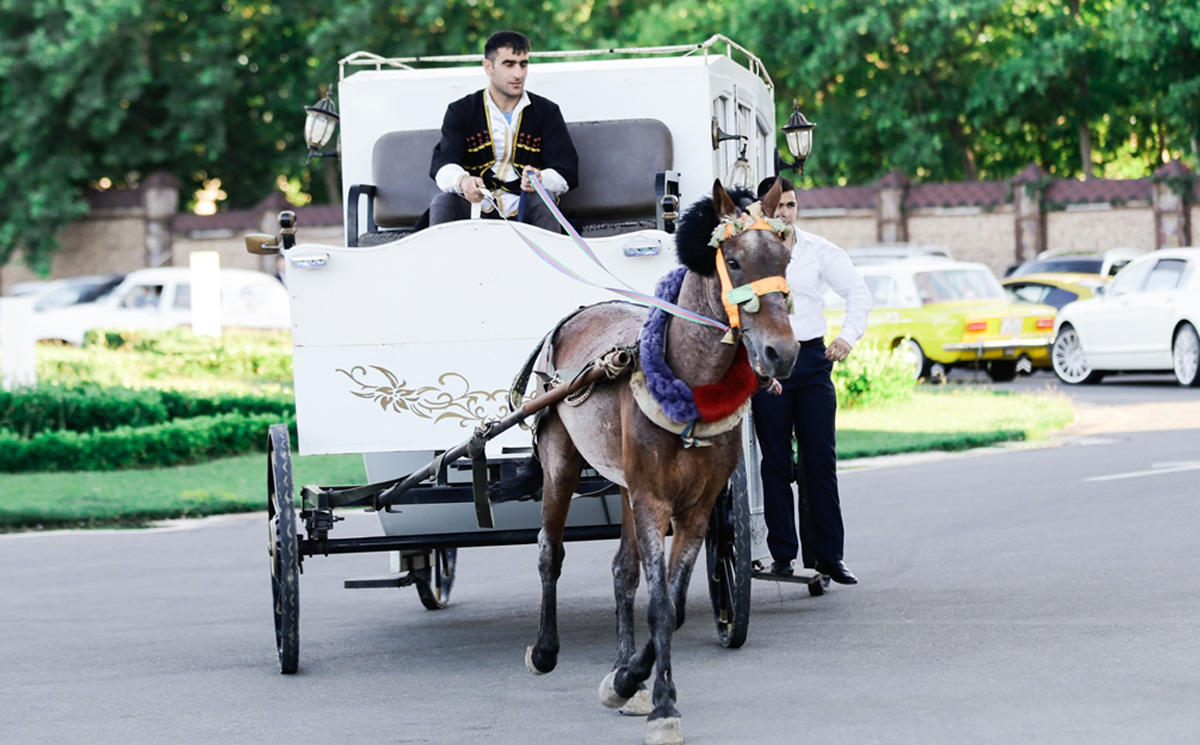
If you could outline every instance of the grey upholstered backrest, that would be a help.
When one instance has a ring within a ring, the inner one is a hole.
[[[374,209],[377,226],[388,228],[411,225],[427,209],[438,190],[434,181],[428,175],[433,150],[440,140],[440,129],[390,132],[379,138],[373,149],[372,172],[377,191]]]
[[[655,211],[655,174],[673,168],[673,151],[670,131],[664,123],[655,119],[630,119],[626,120],[568,123],[568,129],[579,156],[580,185],[563,196],[561,207],[569,217],[583,219],[637,215],[653,215]],[[379,227],[389,228],[411,225],[425,211],[438,191],[428,172],[433,150],[440,139],[440,130],[431,129],[388,133],[379,138],[373,149],[372,172],[377,192],[374,209],[375,221]]]
[[[562,197],[561,208],[570,218],[589,218],[655,214],[655,176],[658,172],[673,169],[673,149],[670,131],[664,123],[655,119],[628,119],[611,121],[567,123],[568,129],[579,156],[580,185]]]

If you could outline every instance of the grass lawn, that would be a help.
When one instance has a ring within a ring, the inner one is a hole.
[[[0,474],[0,530],[40,526],[44,528],[124,524],[134,526],[158,519],[265,510],[267,456],[262,453],[213,460],[202,464],[153,469],[105,472]],[[354,454],[294,457],[294,481],[297,490],[304,484],[336,485],[365,483],[362,456]]]
[[[0,474],[0,530],[109,525],[142,525],[151,520],[265,509],[266,456],[262,453],[216,460],[204,464],[155,469],[106,472]],[[1016,394],[978,390],[921,387],[909,399],[838,411],[838,456],[843,459],[909,451],[963,449],[1007,440],[1038,439],[1069,423],[1074,415],[1066,397],[1047,394]],[[333,485],[364,483],[365,476],[360,455],[303,456],[295,459],[295,484]]]
[[[1074,411],[1065,395],[1049,393],[1030,394],[959,388],[937,388],[926,386],[916,389],[909,400],[885,402],[871,407],[839,410],[837,417],[837,452],[840,459],[929,450],[959,450],[1003,441],[1040,439],[1071,423]]]

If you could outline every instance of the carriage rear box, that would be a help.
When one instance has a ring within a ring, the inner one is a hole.
[[[571,270],[602,286],[614,283],[564,235],[497,220],[467,220],[411,230],[437,191],[427,172],[446,104],[485,85],[477,57],[448,58],[449,66],[356,53],[340,63],[340,153],[346,213],[345,246],[294,243],[294,226],[286,223],[279,239],[291,309],[299,454],[363,453],[369,487],[309,487],[293,496],[290,445],[285,427],[271,429],[269,510],[277,640],[283,672],[294,672],[297,664],[298,564],[308,555],[365,551],[392,551],[391,576],[378,580],[347,581],[349,587],[415,585],[425,606],[438,609],[448,602],[458,547],[536,542],[541,510],[536,500],[479,504],[479,480],[494,484],[530,452],[530,433],[514,427],[498,435],[479,428],[511,414],[507,394],[514,375],[554,322],[580,306],[613,298],[603,290],[569,279],[529,250],[518,230]],[[748,163],[747,186],[775,170],[774,87],[758,59],[720,36],[702,44],[670,49],[534,55],[527,87],[559,104],[580,157],[581,186],[564,195],[560,207],[607,269],[630,286],[651,294],[658,279],[677,265],[672,232],[679,207],[710,193],[714,178],[727,179],[740,155]],[[714,514],[708,572],[722,642],[737,647],[744,640],[749,606],[750,557],[766,556],[753,427],[743,427],[743,464]],[[613,538],[620,533],[621,505],[616,487],[587,471],[568,521],[567,539]],[[378,510],[384,536],[333,539],[334,506],[365,505]],[[434,459],[449,450],[473,460]],[[716,143],[716,129],[741,136]]]

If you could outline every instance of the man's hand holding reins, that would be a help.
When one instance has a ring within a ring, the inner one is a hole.
[[[836,362],[844,361],[849,355],[852,349],[851,345],[843,339],[839,337],[834,339],[827,347],[825,351],[825,356],[828,360]]]
[[[485,185],[482,178],[464,174],[459,181],[459,186],[464,197],[471,203],[479,203],[484,199],[485,193]]]
[[[531,166],[526,166],[522,172],[521,183],[521,190],[527,192],[534,192],[535,190],[530,179],[530,174],[535,175],[540,181],[541,177],[541,172],[537,169]]]

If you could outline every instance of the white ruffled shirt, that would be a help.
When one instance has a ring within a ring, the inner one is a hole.
[[[525,91],[511,114],[511,124],[493,99],[489,90],[484,95],[490,121],[495,160],[491,170],[501,182],[507,182],[520,177],[513,164],[514,144],[521,111],[530,104],[529,96]],[[466,171],[460,164],[446,164],[437,171],[435,178],[436,184],[442,191],[463,195],[459,186],[459,180]],[[566,192],[569,188],[564,178],[556,170],[548,168],[540,171],[542,184],[552,197],[557,197]],[[496,188],[492,193],[500,202],[506,216],[513,217],[517,211],[519,196]],[[492,212],[492,205],[485,199],[482,208],[483,212]]]
[[[786,270],[786,277],[792,297],[794,311],[791,316],[791,324],[797,340],[804,341],[825,336],[829,328],[823,314],[824,306],[823,294],[826,285],[844,299],[846,307],[843,325],[838,336],[852,346],[863,336],[873,304],[872,296],[862,276],[854,267],[845,251],[829,240],[793,226],[795,239],[790,260]]]

